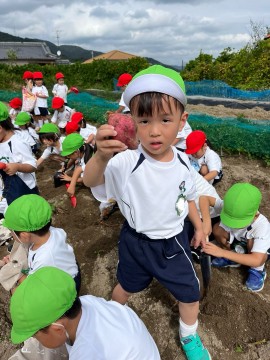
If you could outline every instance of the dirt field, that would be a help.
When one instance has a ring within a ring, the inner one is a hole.
[[[269,341],[270,327],[270,282],[268,279],[262,292],[257,294],[248,292],[245,288],[246,268],[242,267],[237,269],[212,269],[212,277],[210,290],[201,303],[199,321],[199,333],[210,352],[213,360],[269,360],[270,345]],[[63,187],[55,189],[52,182],[52,175],[60,166],[53,162],[48,163],[37,172],[38,182],[42,195],[55,206],[54,226],[61,227],[67,232],[69,241],[73,245],[78,260],[81,266],[83,278],[82,294],[89,293],[109,299],[113,288],[116,282],[115,273],[117,262],[117,240],[123,219],[120,213],[116,211],[107,221],[100,221],[98,203],[85,187],[78,187],[77,195],[78,205],[73,209]],[[158,283],[153,282],[148,289],[132,297],[129,304],[139,315],[145,323],[153,336],[159,348],[162,360],[183,360],[184,357],[179,345],[178,335],[178,316],[175,301]],[[224,155],[222,159],[224,171],[223,181],[216,186],[221,198],[232,183],[246,181],[259,187],[263,194],[261,212],[270,219],[270,168],[266,168],[260,161],[252,160],[239,156],[234,157]],[[9,341],[10,323],[8,308],[8,295],[1,288],[0,301],[0,360],[7,360],[16,349]],[[236,116],[244,111],[226,109],[218,106],[211,108],[203,106],[189,106],[188,111],[208,113],[215,116]],[[270,119],[270,113],[256,108],[247,112],[244,116],[253,119]],[[0,256],[4,255],[5,247],[1,246]],[[196,269],[200,277],[200,269],[197,264]],[[270,264],[266,264],[269,270]]]

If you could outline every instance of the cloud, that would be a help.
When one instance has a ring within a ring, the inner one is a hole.
[[[86,49],[104,52],[116,49],[143,56],[154,58],[166,64],[178,64],[196,58],[201,50],[216,57],[226,46],[237,50],[246,45],[250,37],[250,20],[262,23],[269,20],[270,8],[267,0],[260,0],[260,6],[254,2],[226,0],[165,0],[133,0],[118,0],[113,2],[105,0],[84,0],[77,2],[69,0],[47,0],[42,3],[35,0],[16,0],[16,6],[9,1],[1,0],[0,30],[16,36],[34,38],[51,41],[57,44],[57,35],[60,44],[78,45]]]

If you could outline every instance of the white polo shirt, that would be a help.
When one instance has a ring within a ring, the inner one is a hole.
[[[61,84],[55,83],[57,84],[54,84],[52,92],[54,96],[60,97],[65,101],[63,102],[67,103],[67,98],[68,88],[66,84]]]
[[[63,129],[70,120],[72,115],[75,111],[69,107],[64,105],[64,111],[62,112],[57,111],[59,110],[55,110],[53,115],[51,119],[51,122],[56,124]]]
[[[33,155],[30,145],[24,141],[22,137],[18,135],[19,131],[15,131],[14,135],[8,140],[4,142],[0,143],[0,161],[6,163],[12,163],[29,164],[35,168],[37,167],[35,158]],[[17,175],[27,184],[31,190],[36,186],[36,179],[35,172],[29,173],[17,172]]]
[[[50,236],[46,243],[45,243],[36,250],[32,250],[32,245],[29,250],[28,257],[29,275],[33,273],[39,269],[46,266],[50,266],[58,268],[70,274],[73,278],[77,275],[78,271],[78,267],[76,261],[73,249],[67,242],[67,235],[65,231],[60,228],[50,227]]]
[[[176,138],[180,140],[174,145],[174,146],[180,149],[185,150],[186,148],[186,139],[188,135],[192,132],[192,129],[188,122],[186,121],[185,125],[181,131],[179,131],[176,137]]]
[[[46,148],[43,152],[41,156],[41,158],[45,160],[46,159],[51,155],[53,154],[57,154],[57,155],[61,153],[62,149],[62,144],[65,138],[65,136],[61,136],[59,139],[60,146],[59,147],[59,148],[55,146],[50,146],[46,147]]]
[[[221,222],[219,226],[221,227],[230,234],[230,238],[229,242],[232,243],[235,237],[238,241],[242,241],[246,242],[250,239],[254,239],[253,248],[252,246],[251,252],[263,253],[267,253],[267,250],[270,249],[270,225],[268,219],[264,215],[260,214],[259,215],[256,220],[246,227],[241,229],[236,229],[230,228],[225,225]]]
[[[174,156],[172,161],[168,162],[163,162],[157,161],[148,155],[143,149],[140,144],[137,150],[127,150],[116,155],[110,160],[105,171],[105,185],[100,185],[91,189],[93,194],[99,201],[104,202],[108,201],[112,199],[116,201],[123,215],[127,220],[130,226],[135,229],[138,233],[143,233],[152,239],[170,238],[181,232],[183,229],[184,220],[188,213],[188,204],[187,200],[195,200],[196,196],[196,192],[194,180],[190,170],[190,165],[186,154],[178,152],[173,145],[172,148]],[[181,195],[184,200],[183,205],[183,211],[179,215],[176,208]],[[138,166],[138,160],[144,159]],[[187,166],[182,163],[184,161]],[[179,160],[179,155],[182,161]]]
[[[200,158],[199,159],[195,158],[191,155],[189,155],[191,163],[196,170],[199,171],[202,165],[207,165],[209,172],[214,171],[214,170],[218,172],[217,176],[214,178],[219,180],[220,176],[219,174],[222,169],[222,163],[220,158],[218,154],[214,151],[208,147],[207,146],[205,154]],[[213,181],[209,182],[212,183]]]
[[[135,312],[127,306],[114,301],[110,301],[90,295],[80,296],[82,307],[82,314],[77,328],[75,341],[72,347],[66,344],[70,360],[160,360],[160,356],[155,342],[143,323]]]

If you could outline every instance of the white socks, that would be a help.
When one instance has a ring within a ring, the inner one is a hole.
[[[186,337],[191,335],[195,335],[197,331],[198,325],[198,320],[192,325],[188,325],[183,322],[180,317],[179,322],[179,332],[180,340],[182,337]]]

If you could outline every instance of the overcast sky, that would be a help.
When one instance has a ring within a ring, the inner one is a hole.
[[[0,31],[22,37],[38,38],[62,45],[77,45],[90,50],[106,52],[116,49],[141,56],[150,57],[166,64],[179,65],[197,57],[201,50],[216,57],[224,48],[229,47],[237,50],[246,45],[250,38],[251,30],[250,21],[261,26],[270,26],[270,0],[153,0],[149,1],[139,0],[97,0],[84,0],[80,1],[68,0],[45,0],[41,1],[33,0],[1,0],[0,10]]]

